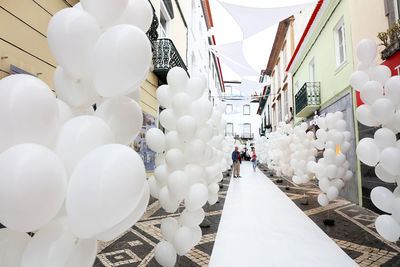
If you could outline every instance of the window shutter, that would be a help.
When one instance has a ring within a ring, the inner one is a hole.
[[[385,10],[385,14],[388,18],[389,27],[390,27],[394,24],[396,20],[395,15],[395,10],[394,1],[392,0],[385,0],[384,2]]]

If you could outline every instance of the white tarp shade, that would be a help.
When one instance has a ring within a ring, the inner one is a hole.
[[[245,39],[260,32],[289,17],[312,5],[316,5],[316,1],[309,2],[304,4],[295,5],[283,7],[269,8],[259,8],[247,7],[238,5],[230,4],[223,2],[219,1],[219,2],[235,20],[243,31],[243,39]]]
[[[254,93],[255,92],[257,92],[262,89],[268,84],[266,83],[260,83],[246,79],[243,79],[242,83],[237,87],[235,88],[242,92],[246,94],[246,95],[250,95]]]
[[[243,54],[243,44],[242,40],[237,42],[229,43],[230,44],[216,45],[210,46],[211,50],[233,71],[237,74],[242,77],[247,76],[259,76],[259,73],[250,66]]]

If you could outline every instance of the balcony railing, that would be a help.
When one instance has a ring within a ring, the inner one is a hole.
[[[296,115],[298,117],[307,117],[320,107],[320,83],[318,82],[306,82],[298,92],[295,97],[295,101]]]
[[[244,139],[253,139],[254,137],[254,133],[242,133],[242,134],[241,138]]]
[[[170,39],[166,38],[163,38],[153,41],[153,61],[154,69],[153,71],[162,82],[166,83],[166,77],[169,70],[174,67],[182,67],[187,73],[187,68],[181,57],[178,52],[174,44]]]

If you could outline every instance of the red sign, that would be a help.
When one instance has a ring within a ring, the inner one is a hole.
[[[392,73],[392,76],[400,75],[400,51],[385,61],[380,64],[383,65],[384,65],[390,68]],[[364,104],[361,99],[360,96],[360,92],[356,90],[357,106],[358,107],[363,104]]]

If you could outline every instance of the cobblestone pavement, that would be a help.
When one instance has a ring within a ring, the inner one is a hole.
[[[99,267],[124,266],[135,267],[144,266],[157,267],[161,266],[154,260],[154,247],[162,238],[160,227],[161,220],[167,216],[178,217],[178,213],[172,214],[168,214],[162,209],[158,200],[151,199],[147,210],[140,221],[114,241],[99,244],[99,251],[94,266]],[[177,266],[186,267],[191,267],[208,266],[216,235],[227,191],[230,179],[230,177],[225,177],[222,183],[224,186],[219,193],[219,203],[205,209],[206,213],[206,218],[210,223],[210,227],[206,228],[202,228],[203,235],[199,244],[188,253],[190,254],[178,258],[178,262]]]
[[[400,241],[396,244],[385,241],[377,233],[374,227],[374,222],[378,214],[342,199],[338,199],[326,207],[320,207],[317,201],[317,197],[320,192],[317,186],[311,183],[300,186],[293,183],[290,179],[279,177],[274,177],[264,166],[259,167],[275,184],[329,236],[352,258],[361,266],[400,266]],[[131,267],[142,266],[159,267],[154,258],[154,247],[162,238],[159,227],[162,219],[168,216],[178,217],[178,214],[167,214],[162,210],[158,201],[151,198],[150,204],[145,214],[139,222],[116,240],[99,245],[99,252],[94,266],[99,267],[124,266]],[[177,266],[188,267],[208,266],[215,239],[228,187],[230,178],[226,177],[223,182],[224,187],[220,192],[219,202],[206,210],[206,217],[210,222],[210,228],[202,228],[203,236],[200,242],[189,254],[179,258]],[[323,224],[323,219],[333,219],[335,222],[334,226],[327,226]],[[301,203],[307,200],[307,206]],[[280,184],[278,180],[283,180]]]
[[[378,214],[343,199],[338,199],[326,207],[321,207],[317,201],[317,197],[320,192],[319,188],[315,184],[311,183],[299,186],[293,183],[290,179],[282,177],[274,177],[266,167],[260,166],[260,168],[289,198],[306,214],[353,259],[361,266],[400,266],[400,242],[394,243],[389,242],[380,237],[376,231],[374,226],[374,222]],[[326,226],[323,222],[324,219],[334,219],[334,226]],[[301,203],[308,202],[307,206]]]

